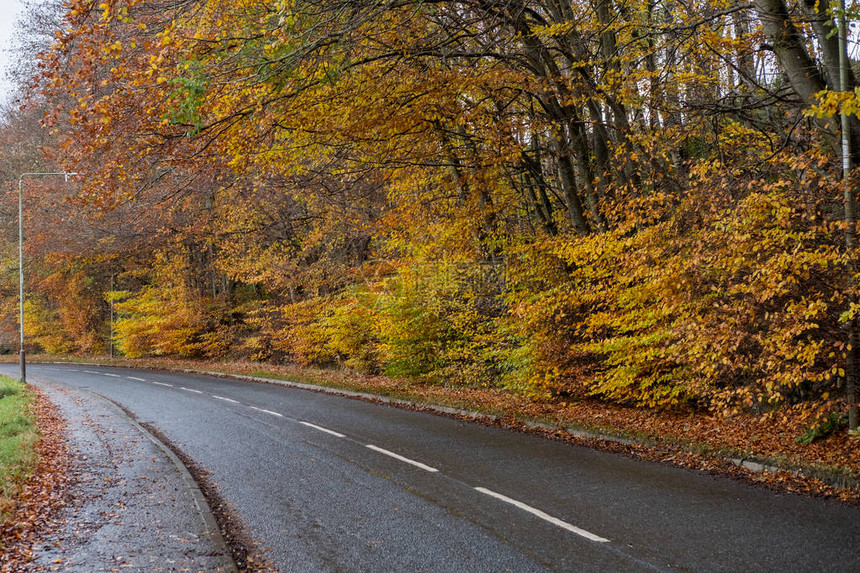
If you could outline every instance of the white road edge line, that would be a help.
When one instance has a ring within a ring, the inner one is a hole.
[[[146,382],[146,380],[145,379],[131,376],[126,376],[127,379],[139,381]]]
[[[205,393],[204,392],[197,390],[185,387],[180,387],[180,389],[195,393],[201,394]]]
[[[475,490],[508,503],[517,507],[551,523],[561,528],[565,529],[592,541],[603,543],[609,542],[609,540],[601,537],[549,515],[542,511],[516,500],[482,487],[475,487]]]
[[[236,400],[221,396],[212,394],[211,396],[216,399],[232,403],[239,404],[240,402]]]
[[[300,424],[304,425],[317,430],[333,435],[340,438],[345,438],[345,435],[329,429],[307,422],[303,421],[299,421]]]
[[[366,447],[373,450],[391,457],[420,468],[429,472],[437,472],[440,470],[424,464],[420,462],[413,460],[371,444],[367,444]]]
[[[269,410],[252,406],[248,407],[254,410],[272,415],[282,418],[284,417],[282,414]]]
[[[172,384],[157,382],[153,382],[153,384],[154,384],[167,387],[173,387],[173,385]]]

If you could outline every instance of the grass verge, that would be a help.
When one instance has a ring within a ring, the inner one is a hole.
[[[21,487],[25,480],[35,468],[38,458],[36,448],[39,438],[39,432],[34,420],[32,408],[34,403],[34,396],[18,381],[0,375],[0,526],[11,516]]]

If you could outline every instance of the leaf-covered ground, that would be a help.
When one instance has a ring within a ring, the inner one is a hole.
[[[55,408],[38,389],[31,387],[31,391],[37,396],[33,412],[42,436],[36,448],[39,459],[35,472],[24,482],[19,490],[17,502],[11,513],[11,517],[0,526],[0,573],[14,573],[27,571],[34,547],[42,533],[58,525],[54,520],[58,509],[64,505],[68,482],[69,459],[65,444],[64,425]]]

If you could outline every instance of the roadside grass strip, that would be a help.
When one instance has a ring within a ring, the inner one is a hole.
[[[24,480],[35,467],[37,462],[37,456],[35,449],[39,439],[39,432],[30,412],[30,408],[34,398],[19,381],[0,375],[0,523],[5,522],[10,516],[15,504],[15,499]]]

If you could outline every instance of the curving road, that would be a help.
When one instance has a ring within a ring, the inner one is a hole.
[[[281,571],[493,571],[860,571],[860,508],[772,492],[720,478],[441,417],[292,388],[195,375],[74,365],[33,365],[27,368],[30,379],[98,393],[126,407],[138,420],[158,428],[181,451],[209,473],[222,498],[232,504],[266,554]],[[0,366],[0,372],[16,377],[16,366]]]

